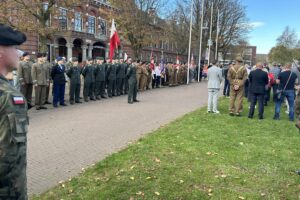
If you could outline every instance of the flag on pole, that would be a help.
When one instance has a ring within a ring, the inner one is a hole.
[[[195,62],[194,61],[194,56],[192,52],[191,61],[191,66],[194,66]]]
[[[120,45],[120,39],[117,32],[115,24],[115,20],[113,18],[112,23],[110,38],[110,53],[109,57],[111,61],[112,60],[114,56],[114,52],[116,48]]]
[[[180,64],[179,56],[177,54],[176,63],[177,65],[181,65]]]
[[[153,51],[151,51],[150,57],[150,61],[153,65],[154,63]]]

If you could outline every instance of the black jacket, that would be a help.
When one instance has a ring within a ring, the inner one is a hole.
[[[266,85],[268,84],[269,80],[268,81],[268,76],[267,72],[264,71],[260,69],[256,69],[256,70],[250,72],[249,78],[250,86],[250,91],[255,94],[265,94],[266,90]]]
[[[63,64],[61,68],[57,63],[56,65],[52,67],[51,76],[52,79],[54,84],[64,84],[66,83],[65,72],[65,67]]]

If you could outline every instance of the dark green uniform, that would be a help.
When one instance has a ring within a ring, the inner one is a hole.
[[[27,200],[26,173],[26,151],[28,118],[27,113],[27,106],[26,101],[22,94],[11,86],[7,80],[0,74],[0,199],[19,200]]]
[[[107,67],[108,84],[108,95],[109,97],[116,96],[116,80],[117,68],[116,64],[109,64]]]
[[[90,65],[86,65],[82,71],[82,74],[84,78],[84,88],[83,93],[84,99],[87,103],[89,97],[91,101],[92,100],[95,100],[94,93],[95,78],[94,73],[95,69],[94,66]]]
[[[126,75],[126,67],[127,67],[125,63],[120,63],[119,66],[117,73],[117,95],[120,96],[118,95],[123,95],[124,93],[124,83]]]
[[[80,76],[81,72],[81,68],[78,66],[73,66],[73,64],[71,65],[69,65],[69,69],[67,71],[67,76],[69,77],[70,81],[70,93],[69,91],[70,99],[70,103],[73,104],[74,102],[79,103],[80,101],[80,96],[81,82],[81,78]]]
[[[124,85],[124,94],[128,94],[129,87],[127,73],[129,66],[127,63],[124,63],[125,72]]]
[[[101,98],[99,97],[106,98],[105,93],[106,95],[105,90],[106,74],[106,68],[105,64],[97,64],[95,70],[95,90],[96,98],[99,99]]]
[[[135,65],[131,64],[132,65],[129,65],[127,72],[128,81],[129,85],[128,98],[128,103],[131,103],[136,100],[137,96],[137,76],[136,71],[137,67]]]

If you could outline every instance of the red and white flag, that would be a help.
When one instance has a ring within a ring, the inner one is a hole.
[[[150,61],[153,65],[154,64],[154,60],[153,53],[151,50]]]
[[[114,52],[116,48],[120,45],[120,39],[117,32],[115,24],[115,20],[113,18],[112,23],[110,38],[110,53],[109,57],[111,61],[112,60],[114,56]]]
[[[180,65],[180,63],[179,56],[177,56],[176,60],[176,64],[179,65]]]

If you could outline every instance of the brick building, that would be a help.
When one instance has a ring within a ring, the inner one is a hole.
[[[58,29],[53,35],[52,39],[47,42],[49,57],[51,61],[57,56],[63,56],[67,58],[76,57],[81,61],[85,60],[88,57],[98,57],[96,56],[108,57],[109,51],[109,39],[111,22],[106,19],[101,10],[109,9],[113,9],[108,0],[90,0],[88,4],[83,4],[71,10],[68,10],[62,7],[58,7],[59,13],[57,16],[51,16],[51,19],[49,23],[57,25]],[[149,61],[151,52],[158,63],[162,57],[167,62],[175,62],[177,54],[174,51],[173,45],[166,41],[159,40],[159,32],[154,33],[158,39],[154,43],[143,49],[139,59]],[[37,34],[29,33],[31,34],[27,34],[28,40],[21,47],[22,50],[27,51],[33,54],[36,54],[38,50],[38,38]],[[128,41],[121,41],[122,46],[119,52],[121,54],[125,52],[130,56],[133,56],[133,52]],[[179,55],[184,58],[187,56]],[[44,6],[48,6],[46,2]]]

